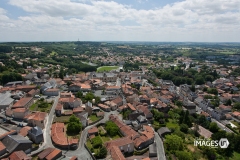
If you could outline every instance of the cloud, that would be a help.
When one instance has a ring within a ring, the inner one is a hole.
[[[17,20],[10,19],[6,16],[8,11],[0,8],[0,21],[4,20],[6,23],[0,25],[2,31],[16,31],[35,35],[38,33],[43,35],[39,36],[43,38],[46,33],[48,39],[50,34],[55,39],[65,32],[69,32],[63,37],[69,39],[74,39],[78,35],[82,35],[82,39],[87,38],[94,38],[91,40],[166,40],[183,40],[204,41],[204,36],[209,35],[221,37],[215,40],[221,40],[228,37],[223,33],[229,33],[230,40],[240,40],[236,33],[240,34],[240,0],[186,0],[147,10],[145,9],[136,9],[132,6],[121,4],[113,1],[93,0],[34,0],[9,0],[9,4],[20,8],[29,14],[29,16],[19,16]],[[134,22],[128,24],[137,24],[133,26],[121,22]]]

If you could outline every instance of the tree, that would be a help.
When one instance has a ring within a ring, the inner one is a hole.
[[[184,115],[183,120],[182,124],[183,123],[185,123],[185,124],[189,126],[187,127],[191,127],[192,125],[192,123],[189,116],[189,111],[187,110]]]
[[[106,147],[102,146],[98,152],[97,151],[96,158],[101,159],[102,159],[106,158],[107,152],[107,151]]]
[[[63,79],[64,77],[64,71],[62,67],[61,66],[59,74],[59,78]]]
[[[193,158],[191,154],[191,153],[184,151],[177,151],[176,153],[176,157],[177,156],[179,160],[192,160]]]
[[[74,115],[71,115],[68,121],[69,122],[67,126],[67,132],[70,133],[78,134],[82,129],[82,125],[78,118],[73,114]]]
[[[234,103],[233,107],[235,108],[233,109],[240,109],[240,102],[235,102],[237,103]]]
[[[95,137],[90,141],[92,142],[92,146],[95,148],[102,147],[102,143],[103,143],[100,137],[101,136],[97,136]]]
[[[172,134],[173,135],[166,135],[165,142],[167,149],[167,150],[171,151],[182,150],[183,148],[183,142],[182,138],[176,135]]]
[[[76,95],[77,98],[82,98],[83,97],[83,93],[80,91],[78,91]]]
[[[202,77],[196,77],[196,81],[195,79],[197,85],[201,85],[205,83],[204,78]]]
[[[217,123],[213,122],[211,122],[209,126],[209,130],[214,133],[219,131],[219,126],[218,128]]]
[[[180,131],[184,132],[185,133],[189,132],[188,131],[188,127],[189,129],[188,125],[184,124],[181,124],[180,127]]]
[[[225,105],[230,106],[231,106],[232,102],[231,99],[228,99],[225,104]]]
[[[110,136],[114,136],[118,134],[119,130],[118,126],[113,122],[111,121],[109,121],[105,123],[105,128],[107,132]]]

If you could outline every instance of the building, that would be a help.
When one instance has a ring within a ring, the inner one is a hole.
[[[26,98],[22,98],[13,105],[12,108],[27,108],[28,109],[33,103],[33,98],[31,97],[24,97]]]
[[[58,96],[60,91],[59,89],[54,88],[50,88],[46,90],[42,93],[45,95],[48,96]]]
[[[105,145],[108,151],[114,146],[117,146],[120,150],[121,152],[126,153],[132,153],[134,150],[134,144],[132,140],[127,137],[123,137],[125,138],[120,138],[112,141],[106,142],[106,144]]]
[[[5,137],[2,141],[2,143],[6,146],[6,150],[10,153],[14,152],[15,151],[21,151],[21,150],[25,152],[26,153],[30,153],[32,149],[32,142],[24,137],[20,135],[9,135]]]
[[[1,156],[7,152],[5,145],[0,141],[0,156]]]
[[[152,143],[154,144],[149,145],[149,157],[157,157],[157,148],[156,143]]]
[[[55,160],[61,157],[62,155],[62,151],[58,149],[54,149],[50,154],[45,157],[46,160]]]
[[[102,73],[91,72],[89,76],[89,79],[99,79],[104,82],[116,82],[117,78],[117,74],[113,73],[104,73],[106,72]]]
[[[24,108],[16,108],[12,110],[12,115],[11,116],[15,119],[24,119],[25,116],[28,115],[28,109]]]
[[[12,153],[8,158],[10,160],[31,160],[32,158],[26,155],[26,153],[22,151],[16,151]]]
[[[4,109],[2,110],[4,110],[8,107],[11,107],[13,105],[14,99],[11,98],[11,93],[10,92],[6,92],[4,93],[0,93],[0,110]]]
[[[171,133],[171,131],[166,127],[160,127],[162,128],[158,129],[157,133],[158,133],[160,137],[164,138],[166,135]]]
[[[31,140],[35,143],[37,144],[41,143],[44,139],[43,138],[43,133],[41,128],[37,126],[32,128],[28,131],[28,135]]]
[[[54,151],[54,148],[49,148],[51,147],[47,148],[44,150],[39,154],[38,155],[38,159],[42,160],[46,159],[44,158],[47,157],[50,153]]]
[[[31,114],[30,114],[24,117],[25,121],[27,121],[28,125],[33,126],[33,127],[37,126],[43,129],[44,127],[45,129],[45,125],[47,121],[47,116],[49,115],[45,112],[36,112]]]

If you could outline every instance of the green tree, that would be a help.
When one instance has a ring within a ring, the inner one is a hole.
[[[101,136],[97,136],[95,137],[91,140],[93,148],[94,147],[95,148],[102,147],[103,142],[102,141],[100,137]]]
[[[107,150],[106,147],[102,146],[99,150],[96,155],[96,158],[101,159],[102,159],[106,158],[107,154]]]
[[[218,128],[217,123],[213,122],[211,122],[209,126],[209,130],[214,133],[219,131],[219,126]]]
[[[179,160],[192,160],[193,158],[191,153],[184,151],[178,151],[176,152],[176,156],[177,156]]]
[[[105,123],[105,128],[108,134],[113,137],[114,136],[118,134],[119,130],[118,126],[113,122],[111,121],[109,121]]]
[[[173,135],[166,135],[165,139],[165,143],[167,148],[167,150],[171,151],[182,150],[183,148],[183,142],[182,138],[176,135],[172,134]]]
[[[62,66],[60,69],[59,76],[59,78],[63,79],[64,77],[64,71]]]
[[[232,102],[231,99],[228,99],[225,104],[225,105],[230,106],[231,106]]]
[[[189,132],[188,131],[188,127],[189,129],[188,125],[184,124],[181,124],[180,127],[180,131],[184,132],[185,133]]]
[[[233,109],[240,109],[240,102],[235,102],[237,103],[234,103],[233,107],[235,108]]]
[[[70,133],[78,134],[82,129],[82,125],[78,118],[73,114],[74,115],[71,115],[68,121],[69,122],[67,126],[67,132]]]

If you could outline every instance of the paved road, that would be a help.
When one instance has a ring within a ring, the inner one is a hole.
[[[155,138],[154,136],[157,148],[157,154],[158,160],[166,160],[164,148],[163,143],[160,137],[156,131],[155,134]]]
[[[233,131],[226,127],[224,127],[226,126],[215,119],[211,118],[212,122],[216,122],[219,128],[226,131],[226,132],[233,133]]]

